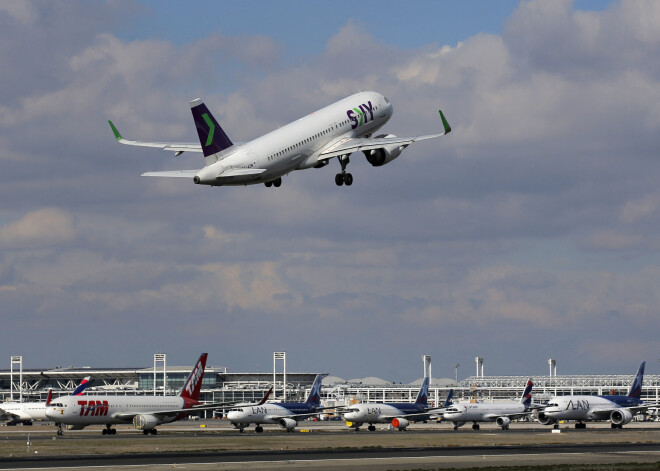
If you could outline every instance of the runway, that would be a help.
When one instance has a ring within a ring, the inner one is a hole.
[[[1,469],[90,469],[126,467],[157,470],[169,467],[203,470],[208,469],[232,470],[237,469],[312,469],[342,470],[353,469],[410,469],[466,467],[575,464],[656,463],[660,460],[660,446],[656,444],[620,445],[586,445],[486,447],[458,447],[444,448],[320,451],[313,450],[301,451],[224,452],[220,453],[175,453],[128,455],[111,455],[92,457],[61,457],[9,459],[0,462]]]
[[[99,427],[81,431],[66,431],[64,437],[55,437],[52,427],[1,428],[0,433],[0,469],[104,469],[124,467],[159,470],[173,467],[199,470],[212,469],[327,469],[331,470],[366,469],[435,469],[501,466],[577,464],[660,463],[660,428],[655,424],[635,424],[622,430],[613,430],[602,425],[583,430],[575,430],[567,425],[559,435],[537,424],[516,424],[516,429],[504,432],[494,427],[484,427],[478,432],[467,429],[454,431],[445,424],[420,424],[405,432],[382,429],[376,432],[354,432],[339,424],[309,424],[309,432],[287,434],[274,427],[261,434],[236,432],[220,421],[210,421],[204,424],[181,423],[161,428],[158,436],[145,436],[127,427],[118,430],[118,435],[101,437]],[[30,428],[30,448],[24,441]]]

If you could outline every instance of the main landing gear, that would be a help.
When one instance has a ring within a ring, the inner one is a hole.
[[[372,432],[376,430],[376,427],[373,425],[369,425],[367,429],[368,429],[368,431]]]
[[[110,424],[106,424],[106,428],[102,430],[102,435],[115,435],[116,433],[116,429],[111,428],[111,426]]]
[[[472,428],[473,430],[478,431],[480,428],[479,424],[475,422],[474,424],[473,422]]]
[[[258,433],[262,433],[263,431],[263,427],[262,427],[258,425],[255,428],[255,432]]]
[[[335,182],[337,186],[341,186],[344,184],[349,187],[353,182],[353,178],[352,174],[346,172],[346,167],[350,161],[348,155],[344,155],[337,158],[340,164],[342,169],[340,173],[335,176]]]
[[[149,435],[149,434],[153,435],[157,435],[157,429],[153,428],[155,429],[147,430],[143,430],[143,435]]]
[[[275,179],[264,183],[265,186],[268,187],[274,186],[275,187],[280,187],[282,183],[282,181],[281,177],[279,177]]]

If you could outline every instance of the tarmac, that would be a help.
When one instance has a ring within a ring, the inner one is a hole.
[[[101,436],[101,426],[89,427],[81,431],[65,431],[64,436],[56,437],[54,425],[0,427],[0,469],[78,469],[115,468],[129,466],[144,469],[160,469],[184,466],[188,469],[330,469],[337,470],[356,469],[461,469],[489,466],[526,466],[569,464],[660,463],[660,423],[650,422],[630,423],[621,430],[611,429],[609,423],[591,424],[584,430],[575,430],[572,424],[562,424],[559,433],[537,423],[513,423],[509,431],[502,431],[493,424],[481,424],[480,431],[473,431],[468,424],[455,432],[450,424],[413,424],[405,432],[389,429],[385,424],[372,433],[363,429],[357,432],[345,426],[343,422],[301,422],[295,433],[287,433],[276,426],[265,426],[264,433],[256,434],[253,427],[242,433],[233,429],[226,420],[205,420],[201,421],[182,421],[158,427],[158,435],[145,435],[129,426],[116,426],[117,435]]]

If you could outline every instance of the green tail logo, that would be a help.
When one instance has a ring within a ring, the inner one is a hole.
[[[207,113],[203,113],[202,116],[204,120],[209,127],[209,131],[205,146],[209,146],[213,141],[214,132],[215,130],[215,126],[214,124]]]

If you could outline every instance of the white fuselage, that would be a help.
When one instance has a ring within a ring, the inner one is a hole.
[[[475,422],[493,422],[499,417],[507,417],[512,415],[525,413],[526,409],[524,405],[520,402],[510,401],[500,401],[502,402],[484,403],[474,403],[454,404],[448,408],[443,413],[443,419],[456,423]]]
[[[232,169],[267,169],[257,176],[236,176],[217,185],[243,185],[270,181],[296,170],[311,168],[319,165],[319,153],[330,145],[350,138],[369,136],[385,124],[392,116],[393,108],[383,95],[376,92],[362,92],[350,96],[247,143],[233,146],[220,153],[206,158],[206,167],[196,174],[202,183],[213,184],[217,175]],[[364,116],[358,120],[350,120],[346,112],[354,109],[364,110]],[[371,109],[359,108],[365,104],[371,104]]]
[[[75,396],[61,397],[52,401],[50,406],[46,410],[46,417],[56,422],[71,425],[82,425],[130,423],[135,415],[166,410],[184,409],[184,399],[178,396],[117,396],[107,395],[87,396]],[[176,419],[176,414],[159,420],[159,423],[167,423]]]
[[[237,424],[242,424],[246,425],[253,424],[277,424],[282,417],[291,416],[295,414],[288,409],[279,405],[266,403],[267,404],[242,407],[231,410],[227,413],[227,417],[230,422]]]
[[[547,406],[543,409],[542,413],[548,418],[556,420],[574,420],[579,421],[602,420],[609,415],[604,411],[616,409],[622,407],[639,405],[639,401],[622,396],[616,399],[625,404],[618,404],[605,397],[597,396],[582,395],[578,396],[573,395],[571,396],[557,396],[550,399]],[[601,411],[600,415],[595,411]],[[629,405],[624,403],[629,401]]]
[[[45,402],[26,402],[22,403],[18,402],[8,402],[6,403],[0,404],[0,420],[16,420],[20,421],[39,420],[47,420],[46,413],[46,406]]]
[[[354,404],[349,407],[349,411],[343,414],[344,420],[358,424],[369,423],[369,424],[380,423],[390,423],[394,417],[402,417],[411,413],[415,413],[424,414],[419,410],[409,410],[404,407],[407,406],[410,408],[411,404],[402,404],[400,408],[390,404],[376,403],[374,404]]]

